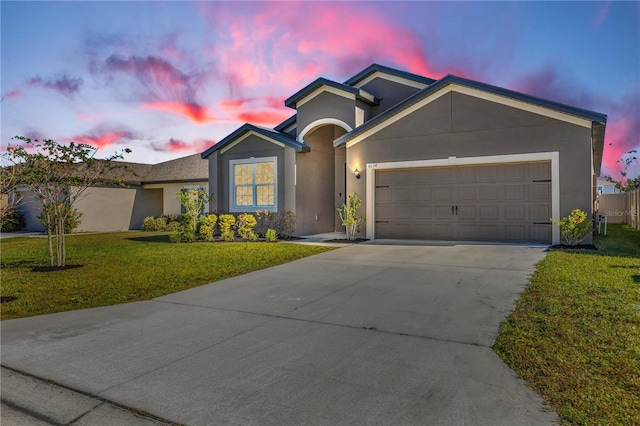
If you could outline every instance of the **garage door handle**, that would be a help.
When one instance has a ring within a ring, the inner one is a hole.
[[[552,222],[533,222],[534,225],[552,225]]]
[[[456,204],[455,209],[455,214],[457,217],[458,213],[458,207]]]
[[[454,215],[454,206],[451,207],[452,211],[452,215]]]
[[[539,179],[537,180],[533,180],[533,183],[548,182],[552,182],[552,180],[550,179]]]

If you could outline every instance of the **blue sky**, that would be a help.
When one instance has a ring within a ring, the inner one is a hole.
[[[605,146],[604,173],[619,174],[617,161],[626,150],[640,149],[640,2],[180,2],[57,2],[1,1],[1,141],[3,149],[15,135],[92,143],[106,156],[127,146],[133,150],[126,160],[152,163],[203,151],[247,121],[272,127],[295,112],[283,106],[283,100],[319,76],[343,81],[374,62],[435,78],[455,74],[609,115]],[[631,174],[640,174],[637,164]]]

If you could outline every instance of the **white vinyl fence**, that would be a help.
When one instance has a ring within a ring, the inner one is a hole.
[[[635,228],[640,230],[640,188],[630,192],[618,194],[600,194],[598,198],[599,205],[598,214],[607,218],[607,223],[625,223],[630,225]]]

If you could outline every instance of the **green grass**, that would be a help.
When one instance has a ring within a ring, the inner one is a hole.
[[[563,424],[640,424],[640,232],[624,225],[609,225],[608,235],[596,237],[597,252],[575,251],[551,251],[540,263],[512,313],[503,324],[493,347],[505,362],[538,393],[551,408],[558,413]]]
[[[48,265],[48,255],[46,238],[16,238],[1,240],[0,293],[3,298],[11,296],[17,300],[1,303],[1,320],[145,300],[276,265],[330,250],[326,247],[280,243],[208,243],[172,244],[166,234],[134,232],[67,236],[67,262],[68,266],[81,265],[63,270],[43,272],[37,271]]]

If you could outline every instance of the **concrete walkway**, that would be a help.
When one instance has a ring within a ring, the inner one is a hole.
[[[104,402],[132,408],[171,422],[192,425],[223,424],[281,425],[286,424],[418,424],[529,425],[553,424],[557,415],[545,411],[538,397],[511,372],[490,348],[501,322],[514,305],[535,265],[544,255],[544,248],[512,245],[412,245],[408,244],[380,245],[373,242],[348,247],[149,301],[2,322],[2,365],[85,393]],[[28,400],[28,392],[12,400],[13,405],[37,412],[39,403]],[[5,401],[15,389],[2,381],[2,396]]]

